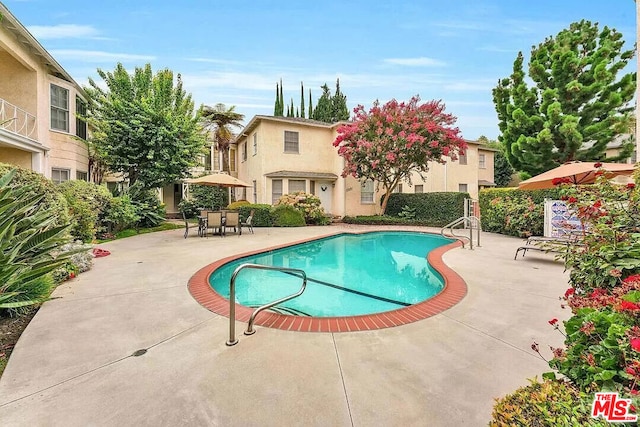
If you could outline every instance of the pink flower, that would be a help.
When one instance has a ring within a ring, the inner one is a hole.
[[[556,318],[554,318],[548,321],[549,324],[554,326],[558,323],[558,319]]]
[[[632,349],[638,352],[640,352],[640,338],[632,338],[630,341],[630,345]]]
[[[602,167],[602,163],[600,162],[598,162],[594,164],[594,168],[598,168]]]
[[[640,310],[640,307],[635,303],[628,301],[622,301],[621,305],[621,309],[624,310],[628,310],[632,311],[636,310]]]
[[[575,289],[573,288],[568,288],[564,294],[565,298],[567,298],[575,293]]]
[[[629,183],[626,185],[627,189],[634,189],[635,187],[635,183]]]

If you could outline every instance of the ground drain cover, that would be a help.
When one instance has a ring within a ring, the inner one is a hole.
[[[136,350],[132,355],[132,356],[136,357],[144,355],[147,351],[147,349],[138,349],[140,350]]]

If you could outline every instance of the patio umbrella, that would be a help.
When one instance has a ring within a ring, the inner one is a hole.
[[[519,184],[519,188],[528,190],[537,189],[552,188],[557,184],[553,183],[559,179],[567,179],[574,184],[589,184],[594,182],[597,176],[595,172],[603,171],[606,177],[611,178],[621,175],[631,175],[636,164],[609,163],[582,162],[577,161],[566,163],[548,171],[523,181]]]
[[[244,182],[230,175],[222,173],[217,173],[213,174],[207,175],[197,178],[184,180],[190,184],[206,185],[210,186],[227,187],[250,187],[251,185]]]

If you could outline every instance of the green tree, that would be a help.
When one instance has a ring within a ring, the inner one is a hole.
[[[333,118],[335,121],[348,120],[350,116],[349,110],[347,106],[346,100],[346,96],[341,92],[340,88],[339,79],[337,79],[336,84],[336,90],[334,95],[332,98]]]
[[[279,86],[277,82],[276,84],[276,94],[274,107],[274,111],[273,115],[277,117],[277,116],[281,115],[279,114],[280,110],[280,106],[279,99],[280,101],[279,94]]]
[[[309,89],[309,102],[308,113],[307,117],[311,119],[312,117],[313,119],[313,113],[314,111],[312,101],[311,89]]]
[[[105,83],[106,88],[89,78],[89,86],[85,88],[89,100],[87,114],[88,122],[92,129],[91,143],[97,147],[107,167],[114,172],[122,172],[132,185],[138,181],[146,188],[159,187],[188,176],[190,168],[196,165],[205,143],[199,124],[200,111],[195,111],[192,99],[183,89],[180,74],[174,82],[174,73],[166,68],[153,75],[150,63],[142,68],[137,67],[131,76],[120,62],[113,72],[96,71]]]
[[[345,166],[342,174],[343,178],[350,175],[363,181],[371,180],[375,182],[377,188],[381,187],[386,191],[382,199],[381,214],[385,213],[389,197],[394,188],[404,179],[410,183],[412,173],[417,172],[421,176],[428,171],[429,162],[445,163],[444,157],[448,156],[453,160],[457,159],[457,154],[466,150],[466,144],[454,126],[456,119],[453,115],[444,112],[445,108],[441,102],[432,101],[419,105],[419,96],[415,96],[407,103],[391,100],[381,107],[377,101],[367,113],[361,104],[354,111],[355,116],[352,122],[340,126],[337,130],[338,136],[332,144],[338,148],[338,154],[344,158]]]
[[[229,148],[234,136],[232,128],[238,128],[242,127],[243,114],[235,112],[235,106],[227,107],[221,103],[217,103],[214,107],[204,106],[202,112],[202,119],[205,129],[213,132],[214,140],[217,149],[222,157],[222,167],[223,171],[229,171]]]
[[[318,101],[313,113],[313,119],[329,123],[332,123],[333,113],[332,103],[331,98],[331,91],[326,83],[321,86],[323,92],[321,96]]]
[[[301,118],[305,118],[305,108],[304,89],[303,82],[301,82],[301,97],[300,112],[300,116]]]
[[[636,86],[635,79],[636,73],[625,74],[618,79],[618,74],[634,56],[634,50],[622,50],[624,42],[621,33],[607,27],[600,31],[597,24],[583,20],[562,31],[555,37],[550,37],[536,47],[532,48],[528,75],[535,85],[528,87],[523,69],[524,58],[521,51],[515,60],[512,75],[499,81],[497,87],[493,89],[493,98],[498,116],[501,135],[499,139],[506,147],[505,153],[510,164],[516,169],[535,175],[571,160],[594,161],[603,159],[607,144],[617,135],[623,132],[623,123],[627,122]],[[620,156],[606,160],[627,159],[633,149],[633,143],[625,143]]]

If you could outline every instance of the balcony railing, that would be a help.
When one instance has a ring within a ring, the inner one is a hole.
[[[22,136],[35,141],[37,140],[37,120],[35,116],[20,108],[0,98],[0,129]]]

